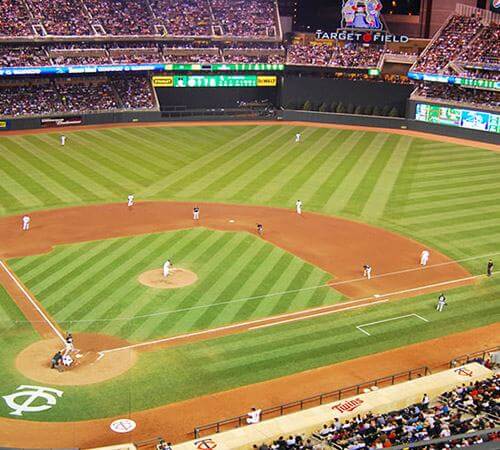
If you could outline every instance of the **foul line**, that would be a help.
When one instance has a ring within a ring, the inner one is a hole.
[[[8,267],[4,262],[0,260],[0,264],[4,270],[7,274],[36,310],[53,331],[59,338],[63,343],[67,343],[66,342],[63,336],[57,328],[52,322],[38,305],[37,303],[26,290],[16,278]]]
[[[419,290],[424,290],[438,286],[457,283],[485,277],[486,276],[482,274],[473,276],[431,284],[383,294],[377,294],[359,299],[316,308],[289,313],[221,327],[154,340],[106,350],[98,353],[103,354],[124,350],[137,348],[175,341],[202,335],[207,335],[238,328],[242,328],[246,331],[254,330],[283,324],[322,316],[353,309],[369,306],[375,304],[385,303],[390,300],[384,299],[380,300],[381,297],[387,297],[394,296]],[[343,308],[344,305],[351,305],[361,302],[369,302],[364,304]],[[266,323],[277,319],[286,319],[276,322]],[[377,300],[372,302],[369,300]],[[256,326],[250,327],[255,324]],[[494,273],[500,273],[500,271]],[[333,308],[340,307],[336,309]]]
[[[372,335],[362,328],[369,326],[377,324],[401,319],[411,317],[416,317],[421,320],[425,322],[429,322],[429,320],[417,314],[413,313],[413,314],[404,315],[373,322],[356,326],[357,329],[368,336]]]

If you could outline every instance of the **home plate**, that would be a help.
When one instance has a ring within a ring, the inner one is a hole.
[[[378,294],[374,294],[374,297],[377,298],[381,297],[382,296]]]
[[[234,223],[236,221],[232,219],[229,220],[230,223]]]

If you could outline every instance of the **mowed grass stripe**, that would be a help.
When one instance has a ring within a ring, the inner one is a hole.
[[[13,212],[22,208],[31,207],[40,207],[44,205],[43,200],[31,193],[24,185],[24,183],[18,182],[14,174],[12,176],[6,171],[5,171],[2,164],[0,164],[0,178],[2,181],[0,185],[0,207],[6,212]]]
[[[378,178],[372,188],[370,193],[363,193],[366,197],[366,201],[362,208],[357,210],[361,217],[376,221],[383,215],[400,173],[405,163],[408,154],[411,150],[414,139],[405,136],[399,137],[398,141],[394,144],[394,149],[382,171],[378,174]]]
[[[486,174],[470,174],[464,182],[463,177],[452,178],[442,177],[445,179],[429,182],[416,184],[415,188],[419,190],[417,192],[414,196],[410,196],[410,198],[420,198],[427,193],[432,193],[437,190],[446,193],[450,192],[455,193],[465,189],[470,188],[471,184],[480,186],[489,185],[498,185],[498,174],[490,172]]]
[[[215,167],[196,180],[192,180],[190,184],[177,192],[180,197],[188,197],[199,198],[215,191],[224,198],[224,189],[238,178],[256,165],[260,164],[261,160],[267,158],[272,155],[285,145],[289,137],[288,129],[278,129],[272,136],[266,136],[266,141],[255,139],[251,146],[243,151],[233,153],[230,159],[226,159],[225,163]],[[255,148],[255,151],[248,151]]]
[[[177,171],[171,176],[163,178],[149,186],[140,193],[144,196],[152,196],[167,192],[176,188],[180,189],[199,177],[205,175],[207,170],[225,162],[225,156],[236,150],[245,148],[252,143],[254,139],[261,139],[273,133],[274,129],[270,127],[255,127],[249,130],[247,129],[242,130],[241,134],[235,137],[225,144],[212,151],[205,154],[192,163]]]
[[[413,200],[417,201],[421,200],[424,201],[427,195],[429,197],[429,201],[434,201],[437,197],[444,196],[444,198],[448,197],[452,198],[461,197],[461,194],[468,195],[473,195],[483,189],[486,185],[489,189],[500,188],[500,182],[493,177],[488,177],[486,183],[474,184],[473,185],[465,183],[445,184],[440,187],[428,190],[420,190],[414,194],[410,194],[408,199],[412,202]],[[433,195],[434,191],[438,194]]]
[[[9,141],[7,137],[5,140],[0,141],[0,148],[4,149],[0,153],[0,165],[4,171],[8,173],[12,178],[23,180],[23,184],[30,193],[41,201],[47,206],[58,204],[62,202],[80,201],[80,198],[55,181],[52,176],[48,176],[37,168],[33,163],[22,147],[16,142]]]
[[[133,180],[141,186],[146,186],[154,180],[158,175],[142,167],[141,162],[137,161],[135,156],[128,157],[124,156],[123,150],[126,146],[119,142],[115,143],[98,131],[85,131],[78,134],[79,139],[88,146],[87,152],[101,161],[106,161],[107,165],[127,178]]]
[[[63,152],[57,152],[53,155],[60,160],[65,161],[75,169],[79,171],[88,178],[92,178],[97,184],[110,192],[108,199],[118,196],[123,196],[131,187],[135,185],[134,181],[127,179],[118,172],[114,171],[104,163],[94,158],[88,154],[86,146],[76,137],[72,137],[70,144],[66,144]],[[56,143],[48,140],[52,135],[39,135],[50,145],[56,145]]]
[[[292,147],[289,135],[287,136],[282,145],[256,161],[251,170],[242,171],[233,178],[230,183],[225,185],[218,194],[223,198],[229,198],[231,202],[244,202],[251,196],[259,198],[258,192],[266,189],[274,178],[282,171],[291,169],[293,163],[302,157],[312,145],[318,144],[326,133],[325,129],[316,129],[311,134],[311,138],[308,145],[304,145],[300,150],[296,147]]]
[[[48,173],[54,172],[69,189],[83,201],[91,201],[102,200],[112,195],[112,192],[102,185],[96,182],[92,174],[86,173],[85,168],[79,165],[74,166],[69,159],[65,157],[61,158],[61,151],[51,151],[51,146],[34,134],[33,136],[26,136],[24,140],[30,142],[24,145],[26,151],[30,152],[38,162],[37,166],[41,168],[43,164],[47,169]]]
[[[250,198],[253,202],[258,199],[259,203],[267,201],[273,197],[274,193],[278,190],[287,192],[285,184],[291,180],[299,171],[317,155],[324,151],[325,147],[332,141],[332,136],[337,134],[337,130],[333,132],[327,129],[319,129],[313,136],[305,142],[301,142],[296,145],[290,144],[289,148],[283,156],[260,174],[252,173],[252,179],[244,184],[240,183],[241,188],[236,190],[231,201],[240,202]],[[320,134],[319,130],[323,130]]]
[[[345,208],[349,200],[356,190],[359,184],[362,183],[364,176],[370,168],[371,164],[378,156],[391,136],[387,134],[376,134],[357,159],[353,159],[353,164],[344,164],[344,171],[340,171],[335,174],[335,178],[339,180],[338,184],[330,196],[325,206],[328,211],[334,209],[340,211]]]
[[[421,217],[414,217],[410,219],[401,221],[400,223],[412,226],[418,225],[419,226],[429,227],[433,224],[440,226],[445,225],[449,222],[474,219],[480,220],[488,215],[489,212],[496,212],[500,211],[500,206],[495,199],[489,199],[491,200],[482,201],[477,204],[473,203],[466,213],[459,211],[452,207],[447,211],[443,211],[438,208],[434,208],[425,212]]]
[[[258,197],[268,201],[272,204],[282,205],[292,203],[293,199],[302,198],[306,198],[302,195],[309,190],[304,185],[322,174],[321,171],[337,158],[337,153],[344,143],[353,137],[351,133],[344,130],[329,130],[328,134],[329,138],[326,142],[313,147],[307,154],[312,156],[311,160],[297,161],[294,167],[281,171],[270,187],[268,184],[266,192],[259,191]],[[253,198],[257,199],[257,194]]]

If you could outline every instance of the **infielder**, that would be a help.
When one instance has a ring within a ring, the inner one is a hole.
[[[436,310],[439,312],[442,312],[444,308],[447,304],[446,302],[446,298],[442,292],[438,298],[438,302],[436,306]]]
[[[295,141],[296,143],[300,142],[301,138],[301,133],[296,133],[295,137]]]
[[[368,280],[371,279],[371,273],[372,269],[370,265],[366,264],[363,267],[363,277],[366,277]]]
[[[257,231],[258,233],[262,238],[263,234],[263,225],[261,224],[257,224]]]
[[[302,213],[302,204],[301,200],[297,200],[296,203],[296,210],[297,214],[301,215]]]
[[[428,262],[430,254],[428,250],[423,250],[421,254],[420,260],[420,264],[423,266],[426,266]]]
[[[65,146],[66,138],[66,136],[65,135],[61,135],[60,140],[61,146]]]
[[[24,231],[28,231],[30,227],[30,224],[31,220],[30,216],[26,215],[22,217],[22,224],[23,222],[22,229]]]
[[[164,263],[163,268],[163,277],[166,278],[170,273],[172,264],[170,260],[168,260]]]
[[[199,214],[200,208],[196,206],[193,209],[193,220],[199,220]]]
[[[494,265],[493,261],[490,259],[487,264],[487,276],[490,277],[491,277],[493,273]]]

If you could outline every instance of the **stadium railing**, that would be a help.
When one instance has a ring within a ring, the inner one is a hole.
[[[342,388],[332,391],[319,394],[314,396],[261,410],[261,420],[270,419],[294,412],[331,402],[340,400],[344,398],[360,394],[365,389],[369,389],[374,386],[379,387],[385,387],[431,374],[429,367],[424,366],[418,368],[375,379],[351,386]],[[247,414],[196,427],[194,430],[194,436],[196,440],[203,435],[208,435],[247,425],[246,419],[249,416]]]
[[[475,352],[459,356],[449,361],[449,367],[451,368],[464,365],[476,359],[480,359],[484,360],[492,354],[500,351],[500,346],[494,347]]]

